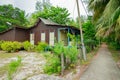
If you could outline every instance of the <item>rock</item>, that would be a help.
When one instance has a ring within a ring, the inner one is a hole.
[[[25,79],[30,76],[43,73],[43,67],[45,64],[46,63],[45,60],[39,57],[35,57],[35,54],[34,53],[30,53],[22,59],[22,61],[23,67],[22,65],[19,71],[17,71],[17,72],[13,79],[14,80],[20,80]]]
[[[58,77],[52,75],[52,76],[47,75],[43,74],[39,74],[41,75],[36,75],[28,78],[27,80],[65,80],[65,79]]]

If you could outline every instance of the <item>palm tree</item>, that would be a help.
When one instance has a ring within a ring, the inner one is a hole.
[[[114,34],[116,40],[120,40],[120,0],[90,0],[89,5],[89,9],[92,10],[93,10],[93,16],[94,14],[93,18],[94,22],[97,27],[97,31],[96,36],[103,37],[103,36],[106,37],[110,36],[112,33],[112,35]]]

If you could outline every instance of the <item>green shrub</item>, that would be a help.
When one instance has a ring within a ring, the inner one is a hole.
[[[78,58],[78,52],[77,47],[73,46],[71,47],[65,47],[64,49],[64,53],[66,57],[70,59],[71,63],[69,64],[72,64],[76,62]]]
[[[86,53],[89,53],[91,50],[92,49],[88,46],[86,46]]]
[[[2,50],[1,46],[4,41],[0,41],[0,50]]]
[[[16,72],[18,68],[21,64],[21,57],[18,56],[16,61],[12,61],[9,63],[8,70],[8,80],[12,80],[12,75]]]
[[[56,43],[53,49],[54,53],[55,54],[48,54],[50,55],[46,54],[45,55],[46,59],[47,57],[47,62],[44,68],[44,72],[49,74],[56,73],[60,73],[61,71],[61,75],[62,73],[64,70],[65,69],[67,69],[67,67],[71,67],[71,68],[75,67],[76,61],[77,63],[78,56],[78,52],[77,47],[73,46],[69,47],[65,47],[62,42],[58,42],[60,43]],[[65,59],[69,59],[71,61],[67,64],[68,63],[64,61],[67,61]],[[64,57],[64,60],[61,59],[63,59]],[[62,58],[61,56],[62,54]],[[61,64],[62,63],[64,64]]]
[[[56,73],[60,73],[61,69],[61,66],[60,59],[56,56],[52,54],[49,54],[49,56],[47,56],[47,62],[45,66],[44,67],[44,72],[48,74]]]
[[[29,41],[25,41],[24,43],[23,41],[23,48],[27,51],[33,51],[34,49],[34,45],[32,45]]]
[[[109,44],[109,48],[111,48],[115,50],[120,50],[120,44],[117,42],[110,42]]]
[[[40,52],[45,51],[45,48],[49,45],[47,43],[43,42],[39,42],[37,46],[36,47],[36,51]]]
[[[57,42],[59,43],[56,43],[53,50],[56,55],[61,55],[59,54],[63,53],[64,49],[64,44],[61,42]]]
[[[20,49],[21,47],[21,43],[14,41],[16,42],[6,41],[2,43],[1,46],[2,50],[9,52],[14,52]]]

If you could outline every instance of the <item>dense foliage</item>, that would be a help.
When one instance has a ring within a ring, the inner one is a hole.
[[[94,49],[95,46],[97,45],[98,41],[95,36],[96,32],[95,27],[90,20],[88,20],[84,23],[83,23],[82,27],[84,32],[84,41],[86,46],[87,52],[88,52]]]
[[[33,51],[34,49],[34,45],[32,45],[29,41],[25,41],[24,43],[23,41],[23,46],[24,50],[29,51]]]
[[[4,41],[0,41],[0,50],[2,50],[1,46],[2,44],[3,42],[4,44]]]
[[[30,20],[31,24],[29,26],[34,24],[38,19],[38,18],[42,17],[41,18],[49,19],[53,21],[54,22],[61,24],[66,24],[69,20],[69,15],[70,15],[67,9],[66,8],[56,7],[52,6],[48,9],[49,8],[45,8],[41,11],[37,11],[31,15]]]
[[[0,5],[0,32],[11,27],[19,25],[20,26],[25,26],[27,22],[26,15],[25,17],[25,12],[24,11],[19,9],[20,8],[16,8],[11,5]]]
[[[59,43],[56,43],[53,49],[54,54],[47,56],[48,57],[47,60],[48,60],[44,69],[45,72],[49,74],[56,73],[60,73],[61,71],[61,75],[64,71],[65,68],[66,70],[69,66],[69,68],[74,66],[75,64],[76,66],[76,62],[78,58],[78,52],[77,47],[73,46],[69,47],[64,46],[62,42],[57,42]],[[51,56],[54,58],[49,57]]]
[[[21,48],[21,43],[17,42],[13,42],[8,41],[4,42],[1,44],[2,51],[3,50],[9,52],[15,52]]]
[[[120,38],[120,0],[90,0],[89,5],[90,10],[92,10],[94,14],[93,15],[93,19],[94,23],[97,27],[97,32],[96,36],[101,38],[101,39],[103,38],[110,39],[105,41],[110,41],[108,43],[112,42],[113,44],[117,42],[118,47],[120,44],[120,40],[119,42]]]
[[[37,46],[36,45],[36,49],[39,53],[40,52],[46,51],[44,50],[47,48],[48,44],[44,42],[39,42]]]
[[[61,71],[61,66],[60,59],[56,56],[53,54],[46,54],[47,63],[44,68],[44,72],[48,74],[56,73],[60,73]]]
[[[10,41],[0,41],[0,50],[3,50],[9,52],[14,52],[19,51],[23,49],[27,51],[35,51],[35,45],[33,45],[28,41],[23,42],[23,43],[15,41],[14,42]],[[43,46],[42,45],[42,47],[43,47]]]

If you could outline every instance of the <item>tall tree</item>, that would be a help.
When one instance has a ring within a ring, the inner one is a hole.
[[[92,23],[91,20],[88,19],[86,22],[84,22],[82,26],[84,34],[84,40],[86,47],[86,48],[88,52],[94,49],[94,46],[96,46],[98,42],[95,36],[96,32],[95,27]]]
[[[2,30],[9,28],[11,26],[15,25],[24,26],[26,24],[27,20],[25,14],[25,12],[24,11],[19,9],[20,8],[15,8],[11,5],[4,5],[0,6],[0,31],[4,31]]]
[[[49,0],[41,0],[43,1],[39,0],[36,2],[36,6],[35,7],[37,11],[41,11],[45,9],[43,8],[50,8],[51,6],[51,4]]]
[[[93,19],[95,23],[101,16],[106,6],[109,1],[110,0],[89,0],[89,5],[88,3],[89,9],[90,10],[93,12]]]
[[[45,7],[43,11],[38,11],[32,14],[30,18],[30,20],[32,23],[30,24],[34,24],[36,20],[40,17],[47,19],[49,19],[53,21],[54,22],[61,24],[65,24],[70,20],[69,16],[70,14],[66,8],[56,7],[52,6],[52,7],[49,8],[51,9],[46,8]]]
[[[103,37],[103,36],[105,37],[110,36],[114,34],[116,40],[120,40],[120,0],[90,0],[89,8],[92,10],[93,10],[94,14],[94,18],[96,18],[94,20],[97,27],[97,31],[98,30],[96,35],[99,36]]]

